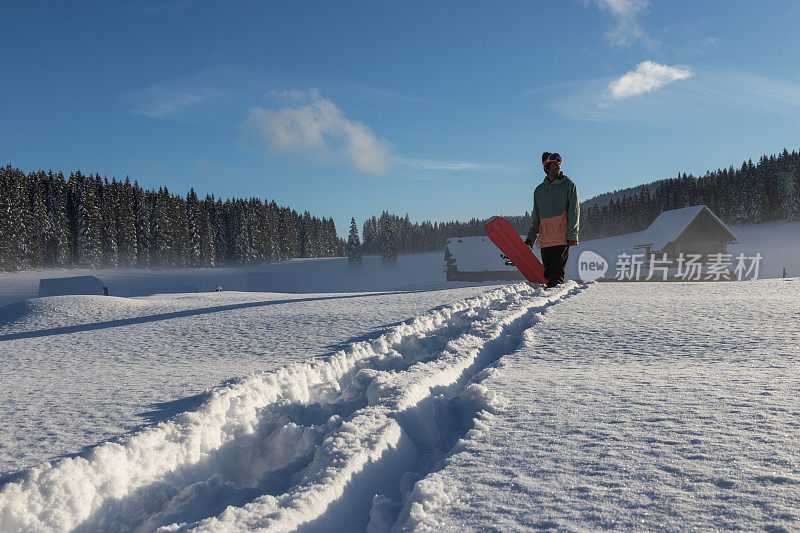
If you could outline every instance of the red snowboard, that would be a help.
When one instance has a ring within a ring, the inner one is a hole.
[[[535,283],[546,284],[543,265],[521,238],[508,221],[498,216],[489,220],[485,227],[487,236],[513,263],[524,276],[528,280]]]

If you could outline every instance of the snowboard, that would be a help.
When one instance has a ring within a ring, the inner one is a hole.
[[[535,283],[546,284],[543,265],[521,238],[508,221],[498,216],[489,220],[485,227],[487,235],[490,239],[524,276],[529,281]]]

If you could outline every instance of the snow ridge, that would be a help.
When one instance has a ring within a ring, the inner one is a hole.
[[[277,530],[324,530],[334,524],[351,528],[381,530],[391,527],[415,481],[436,467],[458,438],[469,428],[477,411],[491,408],[491,393],[470,381],[510,349],[539,312],[584,288],[570,282],[560,289],[534,289],[525,284],[509,285],[428,313],[391,328],[374,341],[356,342],[324,360],[289,365],[273,372],[254,375],[215,391],[197,411],[184,413],[118,442],[103,443],[81,457],[64,459],[27,470],[19,480],[0,487],[0,530],[26,530],[209,531],[267,528]]]

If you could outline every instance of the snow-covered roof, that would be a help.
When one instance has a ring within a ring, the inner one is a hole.
[[[517,269],[513,266],[507,266],[501,256],[501,252],[489,238],[484,236],[472,236],[468,237],[457,237],[448,239],[447,246],[455,260],[457,269],[462,272],[503,271],[513,271]]]
[[[697,217],[704,210],[725,230],[730,234],[734,241],[735,236],[725,223],[720,219],[704,204],[662,212],[637,239],[638,246],[651,246],[654,251],[661,250],[668,244],[678,238],[684,231]]]

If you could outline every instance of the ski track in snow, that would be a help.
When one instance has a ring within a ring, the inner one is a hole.
[[[416,482],[439,467],[458,439],[468,433],[479,411],[493,409],[493,394],[479,383],[498,359],[516,349],[524,333],[548,307],[585,289],[570,281],[559,289],[544,290],[523,284],[502,287],[422,315],[390,328],[376,340],[353,343],[325,360],[291,364],[277,370],[256,375],[214,391],[198,410],[187,412],[117,442],[104,443],[81,456],[44,464],[24,472],[20,479],[0,487],[0,530],[236,531],[266,528],[272,530],[386,530],[392,528]]]
[[[488,286],[439,290],[379,293],[340,293],[300,294],[233,292],[229,291],[128,298],[79,295],[39,298],[0,308],[0,485],[12,479],[15,472],[90,449],[98,443],[134,432],[188,410],[194,410],[207,398],[209,391],[253,373],[273,371],[289,363],[324,358],[358,341],[373,339],[402,321],[486,292]]]

